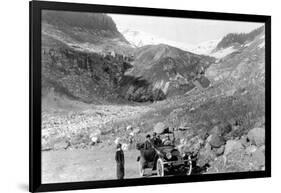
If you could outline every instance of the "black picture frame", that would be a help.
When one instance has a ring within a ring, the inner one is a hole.
[[[29,2],[30,20],[30,70],[30,97],[29,101],[30,107],[29,121],[30,125],[29,164],[29,191],[33,192],[54,191],[83,189],[102,188],[132,186],[180,183],[221,180],[229,180],[251,178],[271,177],[271,17],[264,15],[253,15],[243,14],[223,13],[194,11],[176,10],[119,6],[97,5],[90,4],[68,3],[57,2],[35,1]],[[247,172],[210,174],[179,177],[145,178],[137,179],[116,180],[94,181],[67,183],[42,184],[41,179],[41,102],[41,10],[63,10],[85,12],[118,13],[120,14],[143,15],[188,18],[194,18],[218,20],[243,21],[248,22],[263,22],[265,25],[265,49],[266,55],[265,60],[265,80],[266,88],[265,92],[266,102],[266,118],[265,122],[266,126],[265,147],[265,171]]]

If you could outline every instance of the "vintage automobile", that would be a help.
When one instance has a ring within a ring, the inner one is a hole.
[[[140,156],[138,157],[139,167],[139,173],[141,177],[146,176],[145,171],[149,168],[152,172],[156,170],[157,176],[176,175],[190,175],[192,171],[192,159],[191,154],[187,153],[181,154],[179,150],[175,147],[175,139],[174,130],[170,131],[167,127],[163,132],[159,133],[159,140],[161,140],[161,143],[157,145],[153,145],[152,148],[145,149],[143,143],[137,144],[137,148],[140,152]]]

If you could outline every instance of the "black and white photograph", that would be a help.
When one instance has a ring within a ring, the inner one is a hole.
[[[42,10],[41,19],[41,142],[42,184],[112,180],[122,180],[140,178],[157,178],[173,176],[184,176],[257,171],[265,171],[265,130],[265,44],[265,23],[253,22],[157,16],[55,10]]]

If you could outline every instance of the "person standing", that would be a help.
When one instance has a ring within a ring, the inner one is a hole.
[[[144,149],[146,150],[150,150],[152,147],[151,137],[148,133],[148,135],[146,135],[146,139],[144,143]]]
[[[156,132],[153,132],[152,144],[156,147],[161,146],[161,142],[162,142],[160,138],[159,139],[159,134],[158,136]]]
[[[117,179],[124,179],[124,166],[125,162],[124,157],[124,153],[122,149],[122,146],[119,142],[117,145],[117,150],[115,155],[115,159],[117,164]]]

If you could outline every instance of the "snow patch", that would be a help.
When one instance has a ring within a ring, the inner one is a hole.
[[[237,50],[232,47],[234,46],[229,47],[224,49],[222,49],[221,50],[214,52],[216,53],[213,53],[210,55],[216,58],[221,58],[226,56],[234,52],[235,51]]]
[[[265,42],[263,42],[257,46],[260,48],[263,48],[265,46]]]
[[[212,51],[216,48],[217,44],[221,41],[221,39],[218,39],[214,40],[210,40],[205,42],[199,43],[199,44],[195,46],[195,48],[191,50],[191,52],[204,55],[210,55]]]
[[[263,35],[258,39],[264,39],[265,37],[265,35]]]
[[[150,45],[165,44],[179,48],[186,51],[191,51],[194,47],[194,45],[183,43],[173,41],[169,40],[159,37],[153,35],[142,31],[138,31],[120,27],[117,28],[130,43],[132,45],[135,47],[141,47],[146,45]]]
[[[246,47],[250,46],[253,42],[253,41],[249,42],[248,43],[243,46]]]

